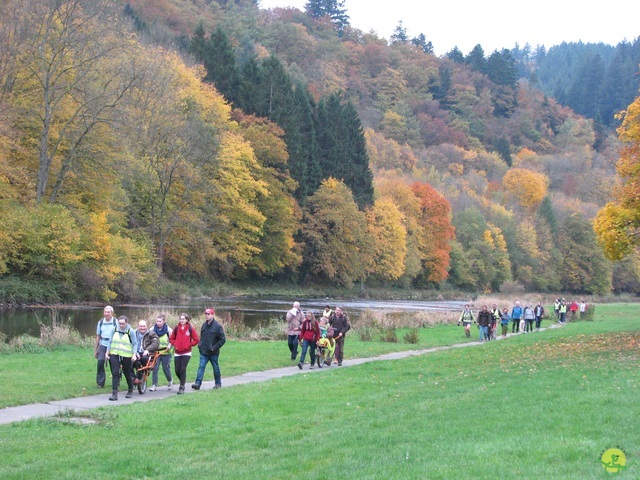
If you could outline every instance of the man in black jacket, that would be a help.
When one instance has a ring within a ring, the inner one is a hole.
[[[489,329],[491,324],[491,320],[492,316],[488,309],[488,308],[485,304],[480,312],[479,312],[477,320],[480,330],[480,341],[488,341],[490,337],[489,336]]]
[[[226,339],[223,327],[214,318],[215,313],[213,309],[205,309],[206,320],[201,327],[200,340],[198,346],[200,353],[200,360],[198,372],[195,382],[192,386],[193,389],[199,390],[203,379],[207,363],[211,362],[213,368],[215,383],[214,389],[221,388],[221,376],[218,361],[220,348],[224,345]]]
[[[335,346],[335,356],[338,362],[338,366],[342,366],[344,351],[344,338],[347,332],[351,327],[348,317],[341,309],[340,307],[336,307],[335,312],[330,317],[329,324],[333,329],[334,337],[336,345]]]

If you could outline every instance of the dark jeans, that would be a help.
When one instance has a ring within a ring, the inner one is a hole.
[[[110,362],[112,377],[112,390],[117,391],[120,383],[120,369],[122,366],[122,372],[125,377],[129,391],[133,391],[132,366],[131,358],[111,355],[110,358]]]
[[[339,337],[335,338],[335,344],[336,342],[335,351],[335,357],[339,363],[342,363],[344,354],[344,343],[345,337],[341,336],[343,337]]]
[[[542,318],[541,316],[537,316],[535,320],[536,324],[536,329],[540,329]]]
[[[512,319],[512,333],[514,333],[519,332],[519,328],[520,320],[519,318],[517,319]]]
[[[105,385],[106,381],[105,363],[106,363],[105,355],[106,353],[107,347],[100,344],[98,348],[97,361],[97,368],[96,381],[97,385],[101,386],[101,387]]]
[[[162,364],[163,372],[168,382],[172,382],[172,378],[171,371],[170,367],[171,355],[161,355],[158,359],[152,373],[152,385],[158,385],[158,375],[160,364]]]
[[[304,364],[305,357],[308,349],[310,349],[310,356],[311,362],[309,363],[313,366],[315,364],[316,352],[317,347],[316,342],[307,340],[303,340],[302,347],[302,352],[301,354],[300,363]]]
[[[526,332],[533,332],[533,325],[534,319],[526,319]]]
[[[214,374],[215,384],[217,385],[221,385],[221,376],[218,362],[219,354],[210,355],[206,355],[200,354],[200,361],[196,379],[195,382],[197,385],[201,384],[203,379],[206,367],[209,362],[212,364]]]
[[[175,373],[179,380],[181,387],[184,387],[186,383],[187,371],[187,367],[192,356],[186,355],[182,355],[180,356],[174,356]]]
[[[298,335],[288,335],[288,346],[291,353],[291,360],[295,360],[297,358],[298,352]]]

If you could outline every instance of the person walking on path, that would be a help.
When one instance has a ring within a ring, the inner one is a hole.
[[[500,315],[500,321],[502,332],[502,337],[505,338],[507,337],[508,329],[510,318],[508,310],[505,306]]]
[[[320,338],[320,331],[318,322],[311,311],[307,311],[301,329],[299,340],[302,344],[302,351],[298,368],[303,369],[306,353],[309,348],[310,350],[310,369],[314,368],[316,357],[317,340]]]
[[[221,347],[225,344],[226,340],[224,329],[215,319],[215,309],[209,308],[205,310],[206,320],[201,327],[200,338],[198,345],[200,356],[200,361],[196,379],[194,384],[192,384],[192,389],[199,390],[204,377],[205,370],[208,363],[212,364],[215,382],[214,389],[221,388],[221,375],[218,361]]]
[[[497,325],[500,321],[500,311],[496,303],[494,303],[490,312],[491,313],[490,336],[489,334],[490,340],[496,340],[496,335]]]
[[[511,313],[512,327],[512,333],[516,333],[519,332],[520,322],[523,312],[519,301],[516,301]]]
[[[109,400],[114,401],[118,401],[118,391],[121,373],[124,374],[128,389],[126,398],[131,398],[133,392],[132,365],[136,357],[136,353],[138,349],[136,334],[130,327],[126,316],[122,316],[118,318],[118,325],[113,334],[105,355],[106,359],[109,360],[112,374],[112,394]]]
[[[540,330],[541,323],[545,313],[545,310],[540,301],[538,303],[534,309],[535,318],[536,326],[536,331]]]
[[[565,301],[566,300],[562,299],[559,308],[559,323],[564,324],[566,323],[567,306]]]
[[[587,308],[587,302],[586,304],[585,300],[581,300],[579,307],[580,315],[581,320],[584,316],[585,316]]]
[[[334,313],[331,317],[329,322],[331,327],[334,329],[334,337],[336,345],[335,348],[335,356],[339,366],[342,366],[344,354],[344,344],[346,333],[350,330],[351,326],[349,322],[348,315],[342,311],[341,307],[336,307]]]
[[[477,321],[479,326],[480,332],[480,342],[487,341],[490,339],[489,334],[490,336],[489,330],[491,323],[491,314],[488,309],[487,305],[484,305],[478,315]]]
[[[533,325],[535,318],[535,313],[533,308],[531,304],[530,304],[525,307],[523,314],[523,317],[526,323],[525,329],[525,333],[532,332],[533,332]]]
[[[291,355],[291,360],[293,361],[297,360],[299,339],[301,327],[304,317],[300,307],[300,303],[296,301],[293,305],[292,309],[288,311],[286,317],[287,325],[288,345]]]
[[[97,323],[96,338],[96,342],[94,350],[94,356],[97,360],[97,367],[96,382],[98,388],[104,388],[106,381],[105,363],[106,361],[105,355],[114,332],[117,327],[117,322],[113,315],[113,307],[109,306],[105,306],[103,312],[104,317]]]
[[[200,339],[196,330],[190,323],[191,317],[186,313],[182,313],[179,318],[179,324],[171,331],[170,342],[173,346],[174,350],[174,365],[175,373],[179,380],[179,388],[177,394],[184,394],[187,375],[187,367],[192,355],[192,348],[198,344]]]
[[[173,380],[171,372],[171,351],[170,336],[173,330],[166,324],[166,318],[164,314],[158,314],[153,330],[158,337],[159,343],[159,350],[161,354],[153,369],[152,376],[152,386],[150,387],[150,391],[155,391],[158,384],[158,376],[160,365],[162,365],[164,375],[168,383],[168,388],[170,391],[173,385]]]
[[[463,324],[466,338],[470,338],[470,330],[471,324],[475,322],[475,318],[469,304],[466,304],[459,318],[458,325]]]

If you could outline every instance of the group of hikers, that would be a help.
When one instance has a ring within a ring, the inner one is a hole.
[[[207,364],[212,364],[216,389],[222,387],[219,363],[219,353],[226,340],[224,329],[216,319],[214,308],[204,309],[205,320],[198,333],[191,323],[191,317],[186,313],[179,314],[179,324],[172,328],[167,325],[165,315],[160,314],[156,317],[154,326],[150,328],[145,320],[140,320],[134,330],[130,325],[126,316],[114,317],[113,307],[107,305],[104,309],[104,317],[98,322],[96,334],[95,357],[98,361],[96,381],[99,388],[105,387],[106,381],[105,364],[109,362],[112,378],[112,393],[108,400],[117,401],[121,377],[125,378],[128,389],[125,397],[130,398],[136,385],[141,383],[142,371],[153,368],[151,391],[157,390],[160,365],[168,383],[167,387],[170,391],[174,384],[170,365],[172,354],[174,359],[174,371],[179,383],[177,394],[183,394],[185,390],[188,364],[192,354],[192,348],[197,346],[200,354],[200,359],[195,382],[190,386],[195,390],[200,390]],[[345,336],[351,328],[348,316],[339,306],[333,312],[328,304],[318,318],[311,309],[303,313],[299,302],[295,302],[286,315],[287,340],[292,362],[296,362],[299,369],[304,368],[307,351],[310,358],[310,368],[329,366],[335,361],[339,367],[343,365]],[[476,316],[468,303],[464,308],[458,320],[458,325],[463,325],[466,337],[471,338],[471,325],[477,323],[479,330],[479,340],[483,342],[496,339],[498,324],[503,338],[507,336],[510,324],[512,334],[539,330],[546,313],[543,304],[521,306],[517,300],[510,310],[505,306],[501,311],[495,303],[490,310],[485,304]],[[574,318],[578,311],[582,314],[587,310],[586,302],[567,302],[559,297],[553,304],[557,322],[566,323],[568,314]],[[302,351],[298,360],[298,348]]]
[[[348,316],[339,306],[333,312],[328,304],[318,319],[310,309],[303,313],[299,302],[294,302],[292,308],[286,313],[288,344],[291,355],[291,361],[296,361],[298,356],[298,347],[301,346],[301,353],[298,368],[303,369],[307,352],[310,352],[310,370],[316,365],[320,368],[331,365],[335,358],[338,366],[342,366],[344,354],[344,339],[351,327]]]
[[[196,390],[200,389],[207,364],[212,363],[216,388],[221,388],[221,376],[218,361],[220,349],[226,342],[224,328],[214,319],[215,311],[209,308],[204,311],[206,320],[202,325],[199,334],[190,323],[191,317],[186,313],[180,314],[178,325],[173,329],[167,325],[165,315],[158,314],[153,328],[149,328],[144,320],[139,321],[136,329],[131,328],[127,316],[114,317],[113,307],[107,306],[103,310],[104,317],[98,322],[94,355],[98,362],[96,380],[98,388],[104,388],[106,381],[105,363],[109,362],[112,378],[112,393],[108,400],[117,401],[121,375],[125,378],[128,389],[125,398],[130,398],[136,385],[140,384],[143,370],[154,357],[156,362],[152,372],[152,384],[150,391],[157,390],[159,369],[161,364],[170,390],[173,386],[173,378],[170,366],[171,357],[173,353],[175,374],[179,381],[178,394],[183,394],[185,390],[187,366],[191,357],[193,347],[198,346],[200,354],[200,361],[195,382],[191,387]]]
[[[540,301],[534,306],[528,304],[522,307],[520,301],[516,301],[510,312],[506,306],[501,311],[494,302],[490,311],[485,304],[476,317],[469,304],[466,304],[458,320],[458,325],[463,325],[466,337],[471,338],[471,326],[474,322],[478,325],[480,342],[496,340],[497,326],[500,325],[502,337],[506,338],[511,323],[511,334],[533,332],[535,322],[535,330],[539,331],[546,312],[544,307]],[[587,304],[583,299],[579,305],[575,300],[567,304],[564,298],[557,298],[554,303],[554,312],[558,323],[565,324],[569,313],[573,320],[579,310],[581,315],[586,312]]]
[[[195,390],[200,390],[207,364],[212,364],[216,389],[222,387],[219,360],[220,349],[226,342],[224,328],[215,318],[215,309],[207,308],[204,312],[206,321],[202,324],[199,334],[191,324],[191,317],[186,313],[179,314],[179,324],[172,328],[167,324],[165,314],[157,315],[154,326],[150,328],[145,320],[140,320],[134,330],[126,316],[115,318],[113,306],[106,306],[103,311],[103,318],[98,322],[94,355],[97,360],[96,381],[98,388],[104,388],[106,383],[105,367],[108,361],[112,376],[110,400],[117,401],[120,383],[123,376],[127,384],[126,398],[132,398],[134,388],[142,382],[143,371],[152,369],[152,384],[149,390],[154,391],[158,388],[160,365],[167,382],[167,388],[171,391],[174,381],[170,365],[173,354],[175,375],[179,381],[178,394],[184,394],[187,376],[187,367],[192,354],[192,348],[197,346],[200,354],[200,360],[195,382],[190,386]],[[333,312],[328,305],[318,320],[310,309],[304,314],[298,302],[294,302],[293,308],[286,314],[288,341],[292,361],[298,360],[298,346],[302,346],[298,367],[302,370],[307,352],[310,356],[310,368],[328,366],[335,360],[341,367],[344,354],[344,338],[351,327],[347,314],[338,306]]]

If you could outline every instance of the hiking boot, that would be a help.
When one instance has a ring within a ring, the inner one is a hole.
[[[342,366],[342,361],[338,361],[338,366]]]
[[[314,364],[311,364],[309,368],[312,369],[314,369]]]
[[[298,368],[302,370],[303,369],[303,365],[300,361],[298,364]]]
[[[128,390],[127,395],[126,393],[125,398],[132,398],[133,394],[133,390]]]
[[[181,385],[178,390],[177,394],[179,395],[184,394],[185,387],[182,385]]]
[[[215,384],[213,388],[214,389],[218,389],[222,388],[221,384]]]
[[[157,387],[154,383],[149,389],[149,391],[156,391]]]
[[[193,384],[192,384],[191,388],[195,390],[199,390],[201,385],[199,383],[195,383]]]
[[[171,390],[173,385],[173,381],[171,379],[168,383],[168,390]]]
[[[118,391],[113,389],[112,394],[109,398],[110,401],[117,401],[118,399]]]

